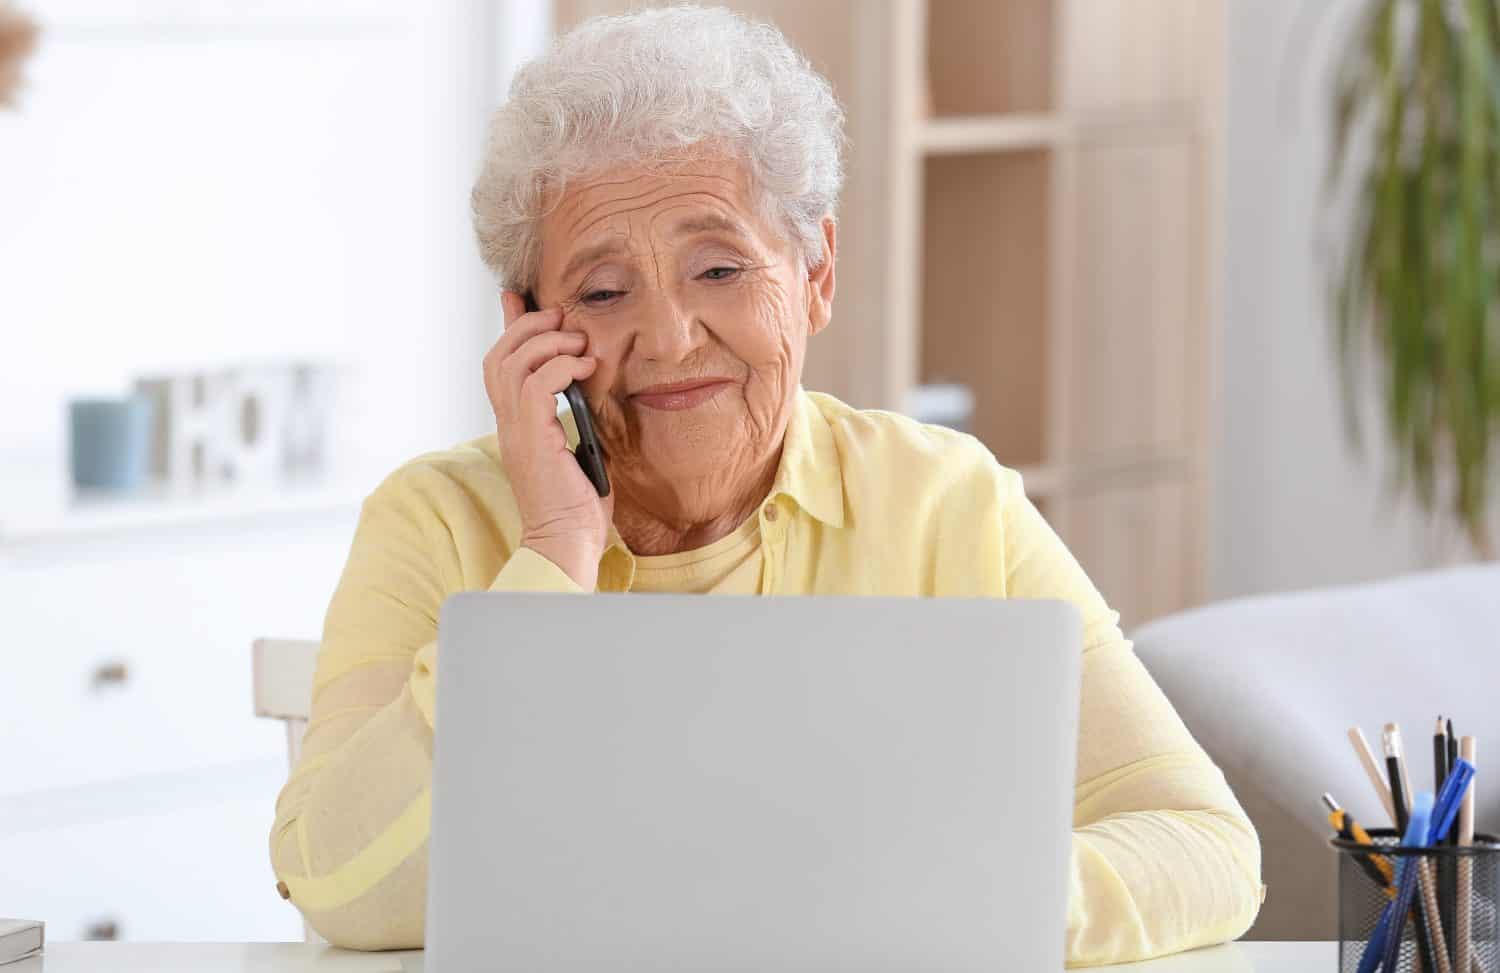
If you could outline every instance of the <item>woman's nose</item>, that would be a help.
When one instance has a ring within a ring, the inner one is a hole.
[[[704,332],[692,312],[668,295],[657,295],[643,310],[636,340],[636,351],[649,360],[670,364],[678,363],[685,359],[703,343]]]

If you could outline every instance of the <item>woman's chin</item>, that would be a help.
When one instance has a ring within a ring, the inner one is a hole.
[[[717,401],[697,408],[678,410],[657,410],[637,406],[632,413],[629,455],[615,453],[621,475],[648,481],[687,481],[742,476],[757,467],[755,459],[766,447],[742,403],[722,394]]]
[[[676,422],[654,422],[643,425],[638,443],[640,466],[658,476],[669,479],[696,479],[742,468],[744,457],[750,445],[744,441],[744,428],[742,424],[724,421],[727,417],[717,417],[720,421]]]
[[[671,482],[683,482],[723,476],[726,472],[740,468],[739,454],[721,447],[706,446],[702,448],[680,448],[645,451],[641,457],[641,465],[655,479]]]

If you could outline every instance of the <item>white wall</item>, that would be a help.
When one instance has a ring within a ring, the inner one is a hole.
[[[70,396],[123,393],[135,374],[256,358],[309,357],[331,360],[348,369],[334,447],[342,458],[377,467],[484,432],[492,424],[479,373],[493,288],[478,259],[468,220],[468,191],[477,165],[484,116],[495,100],[497,2],[470,0],[414,5],[384,0],[309,5],[291,2],[179,4],[160,0],[124,5],[85,0],[44,0],[31,5],[44,28],[19,113],[0,113],[0,322],[7,350],[0,358],[0,462],[53,461],[66,447],[63,402]]]
[[[1223,390],[1210,587],[1214,598],[1340,583],[1423,569],[1466,554],[1460,540],[1427,530],[1410,502],[1388,507],[1382,500],[1383,464],[1374,450],[1368,466],[1357,464],[1344,444],[1337,375],[1331,350],[1323,268],[1315,241],[1330,227],[1321,207],[1322,178],[1329,146],[1326,93],[1331,56],[1358,1],[1337,0],[1329,17],[1311,16],[1323,0],[1231,0],[1229,28]],[[1372,446],[1380,446],[1383,430],[1373,419],[1366,426]]]

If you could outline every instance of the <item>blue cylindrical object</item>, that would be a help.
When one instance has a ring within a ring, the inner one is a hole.
[[[78,399],[69,402],[70,458],[73,482],[76,486],[124,491],[137,488],[145,482],[149,464],[152,428],[153,404],[149,398],[137,395],[116,399]]]

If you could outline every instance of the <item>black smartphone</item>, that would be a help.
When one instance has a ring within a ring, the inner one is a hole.
[[[568,385],[563,394],[574,417],[579,437],[579,442],[574,454],[578,464],[601,498],[609,494],[610,486],[605,466],[603,447],[598,437],[592,414],[583,391],[576,380]],[[529,291],[523,295],[526,312],[536,312],[539,308]]]

